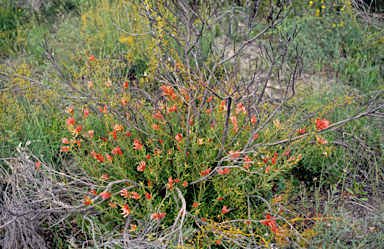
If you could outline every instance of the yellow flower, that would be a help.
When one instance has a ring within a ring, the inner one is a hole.
[[[324,9],[327,7],[323,5],[324,6],[320,6]]]
[[[313,1],[310,1],[309,4],[311,7],[313,5]]]
[[[343,26],[345,24],[342,22],[341,21],[340,26]]]
[[[340,11],[344,11],[344,8],[341,8]]]
[[[336,24],[332,24],[333,27],[336,27]]]

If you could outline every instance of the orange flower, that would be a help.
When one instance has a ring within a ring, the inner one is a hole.
[[[137,226],[133,224],[130,225],[131,227],[130,231],[129,229],[130,232],[135,231],[137,230]]]
[[[111,194],[107,192],[103,192],[99,194],[101,195],[100,196],[104,199],[106,199],[110,197],[111,195]]]
[[[218,239],[218,241],[217,239],[215,243],[218,245],[222,244],[221,243],[221,240]]]
[[[154,130],[159,130],[160,127],[158,125],[154,124],[152,126]]]
[[[172,176],[168,178],[168,182],[171,187],[173,185],[173,181]]]
[[[90,81],[88,81],[87,86],[90,87],[94,87],[94,84]]]
[[[85,195],[84,197],[85,199],[84,204],[86,205],[90,205],[92,203],[89,197]]]
[[[117,203],[115,202],[110,201],[108,204],[110,207],[115,208],[117,207]]]
[[[63,138],[62,141],[62,143],[67,144],[69,144],[69,142],[67,138]]]
[[[94,136],[94,130],[89,130],[88,133],[91,138]]]
[[[137,139],[134,139],[134,144],[133,142],[134,148],[135,150],[140,149],[143,147],[143,144],[140,143],[139,139],[135,138]]]
[[[329,142],[327,140],[323,138],[319,135],[320,136],[316,136],[316,139],[319,144],[326,144]]]
[[[183,187],[187,187],[188,185],[188,183],[187,182],[183,182]]]
[[[252,160],[251,158],[246,155],[244,157],[244,162],[246,162],[246,165],[245,163],[244,168],[246,168],[248,171],[250,167],[251,166],[249,162],[253,161]]]
[[[213,98],[213,96],[210,96],[207,100],[207,102],[210,102]]]
[[[62,146],[61,148],[61,152],[65,152],[69,151],[69,148],[65,146]]]
[[[93,55],[89,55],[88,59],[91,61],[95,61],[95,57]]]
[[[109,180],[108,179],[108,175],[109,174],[106,173],[102,174],[101,179],[103,181]]]
[[[122,217],[125,218],[130,215],[130,209],[127,204],[124,204],[124,206],[122,206],[121,210],[124,211],[120,214],[124,216]]]
[[[259,137],[258,133],[257,135],[256,133],[253,138],[255,140],[257,140]]]
[[[84,110],[84,114],[85,118],[87,118],[89,114],[89,110],[87,108],[85,109]]]
[[[323,119],[319,120],[321,119],[316,119],[315,123],[317,128],[317,130],[322,130],[328,127],[329,127],[330,123],[330,121],[328,120]]]
[[[35,169],[39,169],[41,167],[41,163],[42,162],[39,161],[35,162],[36,167],[35,168]]]
[[[67,119],[66,122],[67,125],[74,125],[75,123],[75,119],[74,119],[70,117],[70,118]]]
[[[194,202],[193,204],[193,208],[197,208],[198,207],[198,203]]]
[[[139,164],[139,167],[138,165],[137,170],[143,172],[144,171],[146,166],[146,162],[145,161],[141,161]]]
[[[73,115],[73,108],[70,106],[66,108],[65,112],[70,114]]]
[[[240,156],[240,152],[239,154],[238,151],[235,152],[232,150],[228,152],[230,157],[233,158],[237,158]]]
[[[106,106],[105,104],[104,109],[100,107],[99,106],[99,110],[103,113],[106,113],[107,111],[107,104]]]
[[[272,231],[272,232],[276,233],[277,231],[277,226],[276,221],[275,219],[271,219],[270,215],[267,212],[266,216],[267,220],[265,220],[261,221],[261,223],[270,227]]]
[[[218,169],[218,174],[221,175],[229,174],[229,169],[228,168],[220,169],[222,168]]]
[[[227,209],[227,206],[223,206],[222,210],[222,214],[225,214],[229,212],[231,210]]]
[[[212,110],[213,109],[207,109],[206,112],[206,114],[210,114]]]
[[[178,133],[175,138],[177,142],[182,142],[180,141],[184,138],[183,137],[182,135]]]
[[[254,124],[255,124],[257,120],[254,114],[251,118],[251,123]]]

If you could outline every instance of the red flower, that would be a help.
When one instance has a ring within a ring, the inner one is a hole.
[[[123,211],[121,214],[125,218],[130,215],[130,209],[127,204],[123,204],[125,205],[120,209]]]
[[[135,138],[137,139],[134,139],[134,141],[133,146],[134,144],[134,149],[137,149],[135,150],[140,149],[144,146],[143,145],[142,143],[140,143],[139,139]]]
[[[265,173],[267,174],[269,172],[270,168],[270,166],[267,166],[266,169]]]
[[[222,214],[225,214],[229,212],[231,210],[227,209],[227,206],[224,206],[222,209]]]
[[[86,205],[90,205],[92,203],[89,197],[85,195],[84,197],[85,199],[84,204]]]
[[[88,109],[84,109],[84,116],[87,118],[89,114],[89,110]]]
[[[153,198],[152,197],[149,193],[145,193],[145,197],[149,200]]]
[[[188,185],[188,183],[187,182],[183,182],[183,187],[187,187]]]
[[[248,224],[252,223],[251,222],[247,220],[246,223]]]
[[[159,112],[158,111],[155,115],[151,115],[154,116],[152,117],[158,120],[163,118],[162,114]]]
[[[229,174],[229,169],[228,168],[220,169],[222,168],[218,169],[218,174],[220,175]]]
[[[125,135],[128,137],[132,136],[131,135],[130,131],[129,133],[128,131]]]
[[[124,84],[124,89],[126,90],[128,87],[128,82],[126,80]]]
[[[152,181],[148,180],[148,187],[151,188],[151,182]]]
[[[172,106],[172,107],[168,109],[169,114],[170,113],[175,112],[177,112],[177,110],[176,106]]]
[[[209,168],[205,170],[203,170],[201,171],[201,175],[204,176],[208,175],[211,171]]]
[[[135,199],[139,199],[140,197],[140,196],[137,192],[133,191],[132,190],[131,195],[130,197]]]
[[[161,213],[160,216],[160,218],[164,218],[166,215],[166,213]]]
[[[207,102],[210,102],[213,98],[213,96],[210,96],[207,100]]]
[[[95,57],[92,55],[91,55],[87,58],[91,61],[95,61]]]
[[[75,119],[74,119],[70,117],[70,118],[67,119],[66,122],[67,125],[74,125],[75,123]]]
[[[275,156],[271,158],[273,160],[271,161],[273,165],[274,164],[275,164],[277,159],[277,155],[278,157],[277,152],[275,152]]]
[[[97,195],[97,192],[93,189],[91,190],[90,191],[91,195]]]
[[[206,222],[206,218],[201,218],[202,220]]]
[[[221,240],[217,239],[219,240],[216,240],[216,244],[219,245],[221,244]]]
[[[76,133],[80,133],[81,129],[82,131],[82,126],[80,125],[76,127]]]
[[[297,131],[299,135],[302,134],[304,134],[306,131],[305,127],[304,129],[298,129]]]
[[[94,136],[94,130],[89,130],[88,133],[91,138]]]
[[[154,124],[153,123],[152,128],[155,130],[159,130],[160,127],[158,125]]]
[[[112,195],[111,194],[107,192],[104,192],[100,193],[100,196],[104,199],[108,198]]]
[[[220,197],[216,199],[219,200],[219,201],[223,199],[223,197]]]
[[[160,219],[160,215],[157,213],[153,214],[152,213],[151,218],[158,220]]]
[[[108,137],[104,138],[101,139],[105,142],[108,142]]]
[[[146,155],[146,159],[149,160],[151,159],[151,156],[150,155]]]
[[[177,142],[182,142],[180,141],[184,138],[183,137],[182,135],[178,133],[175,138]]]
[[[173,181],[172,176],[168,178],[169,185],[172,186],[173,185]]]
[[[316,124],[317,130],[322,130],[328,127],[329,127],[330,123],[330,121],[329,120],[321,119],[323,120],[318,119],[317,118],[315,122]]]
[[[193,204],[193,208],[197,208],[198,207],[198,203],[194,202]]]
[[[139,164],[139,167],[138,165],[137,170],[143,172],[144,171],[146,166],[146,162],[145,161],[141,161]]]
[[[158,138],[160,139],[158,139],[161,144],[163,145],[163,143],[162,139]]]
[[[175,179],[174,181],[175,183],[179,183],[181,181],[179,179]]]
[[[257,140],[259,137],[258,133],[257,135],[256,133],[253,138],[255,140]]]
[[[61,148],[61,152],[65,152],[69,151],[69,148],[65,146],[62,146]]]
[[[290,154],[290,151],[285,151],[284,155],[287,156]]]
[[[114,149],[113,149],[111,153],[115,155],[118,154],[120,154],[122,157],[123,154],[121,150],[120,146],[118,146]]]
[[[264,220],[260,222],[265,225],[270,226],[270,227],[272,231],[272,232],[276,233],[277,231],[277,226],[276,221],[275,219],[271,219],[270,215],[267,212],[266,216],[267,220]]]
[[[122,189],[120,192],[120,195],[126,198],[130,196],[130,194],[126,189]]]
[[[69,144],[69,142],[67,138],[63,138],[62,141],[62,143],[67,144]]]

